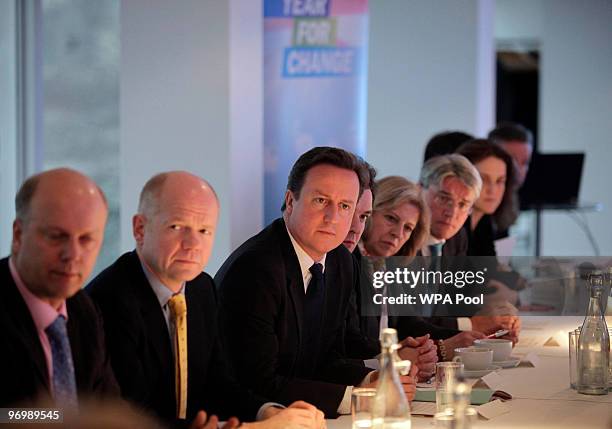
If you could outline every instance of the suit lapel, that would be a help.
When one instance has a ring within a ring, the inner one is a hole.
[[[153,333],[153,335],[148,335],[148,339],[154,349],[161,366],[167,365],[167,362],[174,362],[170,338],[164,315],[158,300],[149,283],[144,273],[136,252],[133,252],[130,261],[131,267],[128,271],[131,277],[131,282],[134,286],[134,291],[136,296],[135,303],[139,304],[140,310],[144,324],[147,328],[147,331]]]
[[[29,352],[36,371],[36,377],[45,388],[49,391],[49,387],[48,372],[46,360],[35,325],[28,308],[17,288],[10,273],[8,265],[8,259],[3,259],[1,263],[0,271],[4,273],[5,280],[3,289],[6,291],[8,307],[7,308],[9,315],[7,320],[12,322],[18,338],[24,343],[26,348]]]
[[[302,329],[303,323],[304,301],[305,297],[303,281],[298,259],[286,229],[285,222],[281,218],[277,225],[277,235],[279,236],[282,256],[285,264],[287,292],[290,298],[294,310],[295,316],[296,330],[298,338],[298,342],[301,343],[303,334]]]

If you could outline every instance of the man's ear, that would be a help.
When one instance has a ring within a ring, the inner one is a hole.
[[[285,211],[287,214],[291,214],[293,209],[293,205],[295,200],[294,195],[290,190],[287,190],[285,196]]]
[[[17,254],[21,246],[23,230],[23,223],[20,219],[15,219],[13,223],[13,234],[11,246],[11,254]]]
[[[145,233],[144,231],[146,223],[146,217],[142,214],[135,214],[132,219],[133,235],[138,247],[141,247],[144,241],[144,237]]]

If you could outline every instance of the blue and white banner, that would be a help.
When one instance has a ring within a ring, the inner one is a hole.
[[[366,142],[367,67],[368,9],[367,0],[264,0],[264,160],[265,220],[266,224],[279,216],[290,168],[297,158],[304,152],[315,146],[333,146],[343,148],[364,157]]]

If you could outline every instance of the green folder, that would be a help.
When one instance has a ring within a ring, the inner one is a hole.
[[[494,392],[494,391],[490,389],[477,388],[472,390],[471,395],[471,405],[480,405],[489,402]],[[436,402],[435,389],[430,389],[420,390],[418,388],[414,399],[415,401],[430,402]]]

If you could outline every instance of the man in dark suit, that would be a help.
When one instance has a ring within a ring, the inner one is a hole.
[[[346,360],[344,350],[344,326],[351,292],[358,279],[354,260],[342,243],[348,232],[355,207],[364,185],[363,163],[353,155],[338,148],[317,147],[303,154],[295,163],[289,176],[282,216],[234,251],[219,270],[215,279],[220,288],[220,318],[224,335],[239,378],[243,384],[284,404],[300,398],[313,403],[330,416],[349,412],[351,387],[368,383],[369,370],[360,362]],[[404,376],[405,389],[410,395],[414,395],[414,379]]]
[[[0,356],[0,407],[15,406],[56,406],[68,414],[77,410],[80,403],[89,398],[118,396],[118,390],[106,351],[101,320],[94,305],[81,288],[93,268],[102,243],[108,209],[103,193],[92,180],[78,172],[67,169],[55,169],[31,177],[24,182],[16,196],[16,218],[13,224],[11,257],[0,260],[0,342],[2,349]]]
[[[362,314],[361,307],[364,293],[373,290],[364,286],[369,282],[364,279],[363,283],[359,282],[352,295],[346,323],[345,343],[347,355],[352,358],[363,359],[365,365],[378,370],[379,364],[378,356],[381,349],[380,340],[380,316],[369,316]],[[368,218],[372,215],[375,184],[376,170],[364,160],[369,179],[356,207],[348,233],[343,242],[344,246],[351,252],[362,276],[362,256],[358,244],[365,229]],[[403,347],[398,352],[401,358],[409,360],[417,365],[419,369],[418,376],[419,380],[427,380],[433,375],[437,360],[436,347],[428,335],[416,338],[408,337],[401,341]],[[366,299],[372,302],[372,294]]]
[[[470,213],[472,207],[479,195],[482,187],[482,181],[477,170],[465,157],[455,154],[433,157],[424,164],[421,173],[420,182],[423,188],[424,196],[431,211],[431,224],[430,237],[421,251],[421,255],[431,257],[432,263],[437,261],[437,270],[452,270],[465,269],[471,262],[466,259],[468,242],[466,233],[462,227]],[[512,339],[518,334],[517,330],[520,325],[515,315],[485,315],[475,314],[477,309],[465,308],[459,309],[464,317],[435,317],[430,319],[431,322],[450,330],[459,330],[463,332],[444,340],[448,343],[445,348],[451,357],[453,348],[471,345],[473,340],[500,329],[509,329]]]
[[[212,278],[202,271],[211,253],[218,216],[219,203],[213,188],[202,179],[186,172],[170,172],[156,175],[147,182],[141,193],[138,212],[133,218],[133,232],[136,242],[136,250],[125,254],[92,281],[87,290],[102,310],[112,365],[121,388],[122,396],[170,423],[180,425],[193,420],[192,427],[216,427],[217,416],[207,417],[203,410],[220,415],[224,419],[234,415],[247,420],[271,418],[263,423],[268,427],[294,427],[293,417],[306,426],[315,428],[321,424],[322,414],[309,404],[301,403],[283,411],[239,386],[231,376],[220,345],[217,326],[216,293]],[[229,427],[237,426],[238,421],[231,418]]]

